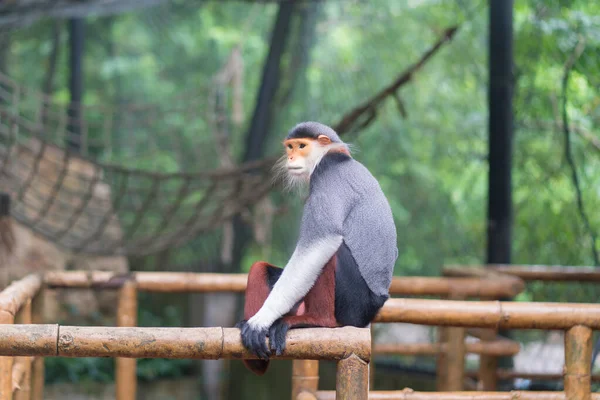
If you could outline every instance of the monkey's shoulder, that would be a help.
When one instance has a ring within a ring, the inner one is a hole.
[[[333,153],[325,155],[312,175],[311,180],[315,187],[324,187],[340,189],[351,189],[358,192],[369,191],[380,188],[378,182],[366,167],[361,163],[348,155],[341,153]]]

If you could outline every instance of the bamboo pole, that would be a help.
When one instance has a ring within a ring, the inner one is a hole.
[[[375,386],[375,363],[370,363],[369,366],[369,390],[374,390]],[[372,355],[376,354],[375,353],[376,346],[375,342],[375,337],[374,324],[370,323],[369,326],[370,331],[371,335],[371,343]]]
[[[136,358],[116,358],[116,369],[115,373],[116,377],[116,400],[135,400],[137,389]],[[119,293],[119,301],[117,311],[117,325],[120,327],[132,327],[137,325],[137,296],[136,283],[133,281],[129,281],[124,284]]]
[[[517,371],[499,368],[496,372],[497,380],[512,380],[517,378],[533,380],[542,380],[553,381],[560,380],[564,378],[564,373],[533,373]],[[470,378],[479,378],[479,371],[471,371],[466,371],[466,376]],[[591,377],[592,382],[600,382],[600,375],[596,374]]]
[[[318,389],[319,377],[319,360],[294,360],[292,366],[292,400],[298,400],[302,398],[311,398],[307,395],[314,397]]]
[[[436,364],[436,391],[443,391],[447,390],[446,386],[448,379],[447,380],[448,372],[448,357],[446,351],[437,353]],[[437,328],[438,346],[447,346],[448,342],[448,328],[440,326]]]
[[[350,356],[338,361],[337,367],[336,384],[336,400],[367,400],[369,389],[368,363],[356,355],[352,353]]]
[[[565,335],[565,369],[564,386],[567,400],[591,400],[591,373],[592,341],[592,331],[589,327],[578,325],[568,330]]]
[[[497,376],[496,372],[498,367],[498,356],[514,355],[514,354],[518,353],[518,349],[517,352],[512,354],[481,354],[479,361],[479,381],[478,386],[480,390],[487,391],[494,391],[497,387]],[[493,342],[497,335],[497,331],[494,329],[485,329],[487,330],[482,330],[480,340],[483,340],[482,344],[488,344]]]
[[[12,371],[14,359],[12,355],[5,355],[4,357],[0,357],[0,400],[12,400]],[[0,324],[0,328],[5,328],[10,326],[14,321],[14,315],[1,309],[0,311]]]
[[[239,329],[235,328],[160,328],[120,327],[83,327],[33,324],[25,326],[15,325],[5,326],[0,329],[0,355],[25,356],[98,357],[157,358],[186,359],[256,359],[242,346]],[[340,360],[353,353],[365,360],[371,360],[370,333],[367,328],[345,327],[341,328],[310,328],[290,330],[287,335],[287,348],[283,355],[272,359],[291,359]]]
[[[473,276],[483,270],[504,274],[522,279],[526,281],[565,281],[588,282],[600,282],[600,271],[593,267],[555,266],[531,265],[515,265],[489,264],[491,265],[466,267],[458,266],[448,266],[443,269],[444,276]]]
[[[126,281],[132,279],[136,280],[138,290],[143,291],[172,293],[193,292],[244,292],[247,284],[247,274],[195,273],[165,272],[137,272],[125,275],[119,275],[112,272],[96,271],[92,272],[84,271],[52,271],[45,274],[44,281],[50,288],[93,288],[97,287],[116,288],[120,286]],[[525,287],[520,279],[505,276],[501,279],[457,278],[419,277],[394,277],[391,282],[390,293],[394,295],[424,295],[441,296],[457,291],[468,297],[512,297],[518,295]]]
[[[481,301],[477,302],[469,301],[464,301],[412,299],[388,299],[376,317],[374,322],[399,322],[438,326],[452,326],[515,329],[568,329],[576,325],[588,326],[593,329],[600,329],[600,305],[595,304],[518,302]]]
[[[544,392],[522,391],[500,392],[416,392],[409,389],[399,391],[382,391],[370,392],[368,396],[368,400],[566,400],[565,392]],[[336,395],[335,391],[319,391],[317,394],[317,400],[336,400]],[[600,400],[600,393],[593,393],[591,399],[594,400]]]
[[[42,400],[44,396],[44,357],[35,357],[32,364],[31,391],[31,400]],[[36,296],[32,299],[32,322],[36,324],[40,324],[44,322],[44,307],[45,291],[43,286]]]
[[[32,357],[16,357],[13,370],[12,389],[14,394],[13,397],[14,400],[29,400],[31,397],[31,381],[30,383],[31,373]],[[32,307],[31,300],[27,300],[19,310],[15,319],[15,323],[20,324],[32,324]]]
[[[434,356],[448,351],[448,345],[444,343],[392,343],[388,344],[375,344],[373,348],[373,354],[378,355],[427,355]],[[496,340],[487,342],[469,342],[465,343],[465,350],[467,354],[476,354],[494,356],[508,356],[518,354],[520,347],[519,343],[508,340]]]
[[[42,280],[40,276],[32,274],[12,283],[0,293],[0,310],[3,310],[15,316],[22,306],[36,295],[40,289],[42,282]]]
[[[463,327],[449,327],[447,330],[447,350],[446,354],[447,365],[445,390],[452,391],[459,391],[464,389],[465,366],[466,347],[465,349],[466,329]],[[449,299],[456,300],[464,300],[464,294],[452,293]]]

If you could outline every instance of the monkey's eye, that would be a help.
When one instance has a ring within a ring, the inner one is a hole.
[[[300,150],[301,149],[302,149],[306,147],[306,144],[302,143],[299,145]]]
[[[288,144],[287,147],[291,150],[293,147],[291,144]]]

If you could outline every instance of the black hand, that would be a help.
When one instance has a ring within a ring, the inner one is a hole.
[[[270,348],[277,356],[281,356],[286,347],[286,334],[289,329],[290,325],[282,319],[280,318],[270,327],[269,336]]]
[[[242,320],[235,326],[241,329],[241,337],[243,345],[252,353],[259,357],[261,359],[268,360],[271,354],[269,349],[266,344],[267,329],[255,329],[248,324],[246,320]]]

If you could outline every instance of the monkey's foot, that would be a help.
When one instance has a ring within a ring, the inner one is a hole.
[[[286,322],[281,318],[274,322],[269,331],[269,340],[270,348],[278,357],[282,354],[286,347],[286,334],[290,327],[290,324]]]
[[[241,330],[241,337],[244,347],[261,359],[268,360],[271,353],[266,344],[266,339],[268,331],[267,329],[256,329],[249,325],[247,320],[243,320],[234,325]]]

